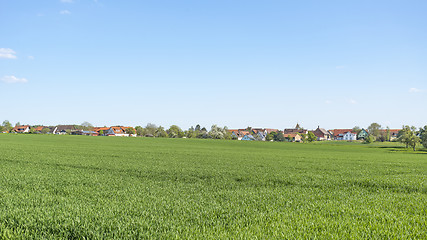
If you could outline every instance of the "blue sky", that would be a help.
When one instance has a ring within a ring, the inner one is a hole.
[[[0,120],[8,119],[12,122],[47,125],[89,122],[95,125],[145,125],[149,122],[164,126],[176,124],[185,129],[198,123],[209,128],[213,123],[235,129],[248,126],[278,128],[293,127],[298,121],[304,128],[350,128],[357,126],[366,127],[373,122],[396,129],[407,123],[419,127],[427,124],[427,1],[209,1],[175,1],[51,0],[39,1],[3,0],[0,4]]]

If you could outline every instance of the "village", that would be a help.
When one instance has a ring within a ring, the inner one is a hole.
[[[364,140],[370,135],[368,130],[364,128],[340,129],[333,129],[327,130],[319,126],[313,130],[308,130],[303,128],[298,124],[293,128],[278,129],[270,128],[253,128],[249,127],[242,129],[228,129],[225,127],[215,131],[216,125],[212,127],[211,131],[198,127],[199,131],[203,133],[195,136],[195,138],[212,138],[229,139],[247,141],[286,141],[290,142],[323,141],[337,140],[338,141],[349,141]],[[166,137],[191,138],[190,132],[195,132],[193,127],[186,131],[182,131],[178,126],[172,125],[177,129],[178,134],[171,134],[172,128],[165,130],[161,127],[154,129],[151,133],[144,131],[145,129],[139,126],[135,127],[126,126],[94,127],[89,124],[69,125],[45,126],[17,125],[9,131],[3,129],[2,133],[27,133],[40,134],[69,135],[106,136],[131,137]],[[402,129],[390,129],[378,129],[376,135],[384,136],[384,141],[393,141],[397,140],[399,133]],[[213,131],[222,132],[222,137],[214,137]],[[160,128],[164,131],[164,134],[158,134]],[[147,125],[146,129],[150,128]]]

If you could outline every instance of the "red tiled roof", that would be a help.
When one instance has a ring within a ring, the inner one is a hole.
[[[354,134],[357,134],[351,129],[335,129],[330,131],[334,132],[333,133],[335,137],[340,136],[338,135],[343,135],[348,132],[350,132]]]

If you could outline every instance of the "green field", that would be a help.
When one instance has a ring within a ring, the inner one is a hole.
[[[167,139],[0,134],[0,238],[87,239],[128,239],[132,238],[163,239],[293,239],[297,238],[356,239],[427,239],[427,151],[414,152],[407,151],[394,143],[383,145],[366,145],[358,143],[320,143],[308,144],[187,139]]]

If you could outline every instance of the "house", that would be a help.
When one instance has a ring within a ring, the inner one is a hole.
[[[290,138],[292,142],[301,142],[302,138],[300,134],[283,134],[284,137],[288,139]]]
[[[111,128],[107,127],[95,127],[94,126],[93,131],[98,133],[98,135],[106,136],[105,135],[105,133]],[[101,133],[102,130],[102,135]]]
[[[366,139],[369,135],[368,131],[366,129],[362,128],[362,130],[357,134],[357,138],[358,140],[362,140]]]
[[[265,130],[267,134],[269,134],[273,132],[274,132],[278,133],[279,131],[279,129],[273,129],[265,128],[267,129],[263,129]]]
[[[115,126],[108,128],[107,132],[104,132],[104,135],[107,136],[121,136],[130,137],[128,136],[136,137],[136,132],[134,128],[132,127]],[[128,134],[126,130],[130,128],[132,128],[134,133],[135,134]]]
[[[254,137],[255,138],[259,140],[264,141],[266,140],[266,137],[268,133],[267,130],[260,128],[253,128],[252,130],[252,134]]]
[[[357,139],[357,133],[350,131],[346,132],[343,136],[343,139],[341,140],[352,141],[353,141]]]
[[[388,140],[392,141],[396,140],[398,138],[399,132],[402,130],[400,129],[388,129],[389,131],[390,136],[389,134],[390,139]],[[387,133],[387,129],[382,129],[381,128],[380,133],[385,134]]]
[[[253,141],[256,139],[250,134],[245,135],[244,138],[243,136],[241,140],[246,141]]]
[[[34,133],[40,133],[44,132],[49,133],[53,133],[53,132],[56,128],[57,127],[49,126],[50,127],[46,126],[39,126],[32,128],[32,129]]]
[[[30,132],[30,126],[28,125],[21,125],[19,126],[15,126],[12,130],[12,132],[21,133],[26,133]]]
[[[333,134],[334,139],[337,140],[344,140],[344,135],[348,132],[352,132],[352,129],[333,129],[335,130],[331,130]]]
[[[390,132],[390,141],[393,141],[397,139],[399,135],[399,131],[400,133],[401,129],[391,129],[389,130]]]
[[[301,128],[299,124],[297,123],[296,127],[294,128],[284,129],[283,134],[294,134],[298,133],[303,134],[308,134],[308,130]]]
[[[78,135],[93,136],[99,136],[99,133],[95,131],[90,131],[80,130],[76,130],[78,131],[74,131],[73,130],[72,135]]]
[[[332,139],[332,135],[327,131],[323,128],[320,128],[319,125],[317,129],[313,131],[313,134],[316,136],[318,141],[329,140],[330,140]]]
[[[55,129],[51,132],[54,134],[61,135],[70,134],[75,131],[82,130],[80,129],[75,129],[77,128],[73,125],[59,125],[55,127]]]

